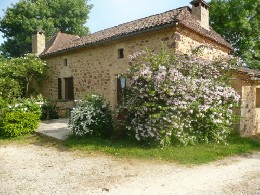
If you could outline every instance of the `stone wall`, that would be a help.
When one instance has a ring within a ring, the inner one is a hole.
[[[206,39],[200,35],[195,33],[188,29],[181,26],[180,26],[175,34],[177,41],[176,45],[177,43],[176,51],[182,53],[191,54],[192,51],[197,48],[201,48],[202,56],[203,56],[208,59],[212,59],[227,55],[229,52],[231,50],[214,42],[208,39]]]
[[[202,27],[208,30],[209,30],[209,11],[207,6],[207,8],[201,5],[201,2],[200,5],[196,7],[196,6],[193,5],[192,8],[192,15],[196,16],[195,17],[199,22]]]
[[[256,115],[255,102],[255,86],[251,84],[249,84],[242,87],[241,114],[241,118],[240,129],[241,135],[246,136],[250,135],[254,135],[256,131],[257,127]]]
[[[157,51],[161,49],[162,45],[173,52],[177,51],[187,53],[189,54],[193,49],[206,43],[213,45],[213,48],[207,48],[203,51],[206,58],[212,58],[219,55],[225,55],[228,51],[223,48],[213,49],[218,44],[214,44],[210,41],[205,39],[197,34],[187,30],[182,30],[174,28],[163,29],[139,35],[132,36],[118,41],[111,41],[110,43],[72,51],[45,59],[49,67],[48,74],[48,78],[42,86],[42,92],[45,97],[53,99],[58,99],[58,78],[62,78],[73,77],[74,81],[74,89],[75,99],[81,99],[85,93],[93,93],[103,95],[106,100],[115,108],[117,104],[117,75],[126,72],[130,62],[128,56],[136,52],[139,52],[148,48],[151,50]],[[118,58],[118,49],[122,48],[124,49],[124,58]],[[67,66],[64,66],[64,59],[67,59]],[[63,91],[63,98],[64,96],[64,89]]]
[[[45,47],[45,36],[44,32],[40,31],[36,31],[34,35],[33,33],[32,40],[32,53],[36,54],[37,55],[38,55],[44,51]]]
[[[239,123],[236,127],[240,130],[240,134],[243,136],[248,136],[253,134],[254,135],[257,128],[256,110],[255,107],[256,94],[255,93],[255,86],[254,82],[250,81],[250,77],[243,75],[237,75],[239,74],[235,75],[235,79],[233,84],[233,88],[237,91],[240,96],[240,108],[235,110],[236,114],[240,115],[241,117],[239,121]]]
[[[251,80],[250,77],[242,74],[238,74],[234,76],[236,77],[234,84],[233,82],[233,86],[237,92],[238,92],[241,97],[240,104],[241,105],[238,113],[241,116],[239,126],[240,130],[240,134],[243,136],[250,136],[255,135],[260,132],[260,86],[258,82],[258,81]]]

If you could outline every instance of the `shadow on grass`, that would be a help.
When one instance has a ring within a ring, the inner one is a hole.
[[[260,140],[255,138],[242,138],[237,135],[231,135],[228,140],[228,144],[200,144],[193,146],[182,146],[178,145],[170,146],[164,148],[156,147],[150,147],[142,145],[133,140],[122,139],[117,141],[113,140],[106,140],[95,138],[81,138],[71,137],[62,144],[74,150],[89,151],[97,151],[101,152],[115,156],[127,158],[132,158],[160,160],[172,162],[177,162],[183,164],[199,164],[206,163],[223,158],[224,157],[239,154],[246,153],[250,153],[256,150],[260,150]]]
[[[53,138],[51,138],[47,136],[39,135],[36,133],[28,135],[26,135],[12,138],[8,138],[1,136],[0,137],[0,146],[3,145],[9,145],[13,144],[18,145],[32,145],[44,147],[54,147],[60,151],[62,152],[65,151],[69,151],[70,149],[63,144],[63,142]]]
[[[20,144],[31,144],[44,147],[54,147],[62,152],[67,151],[80,151],[87,154],[95,152],[98,154],[102,153],[123,158],[131,158],[155,160],[172,162],[189,165],[193,165],[206,163],[224,158],[224,157],[242,154],[246,159],[248,153],[252,153],[254,151],[260,151],[260,137],[250,138],[242,138],[237,135],[231,135],[228,139],[228,144],[200,144],[193,146],[184,146],[176,145],[163,148],[150,146],[150,147],[142,145],[134,140],[121,139],[117,140],[110,139],[106,140],[98,138],[79,138],[71,136],[65,141],[60,141],[47,137],[34,134],[27,136],[22,136],[18,138],[6,139],[0,136],[0,145],[13,144],[11,143]]]

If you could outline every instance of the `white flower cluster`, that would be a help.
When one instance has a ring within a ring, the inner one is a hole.
[[[72,130],[72,134],[78,136],[83,136],[97,134],[103,134],[97,131],[103,131],[104,127],[105,126],[109,126],[109,122],[110,122],[108,114],[108,106],[100,96],[96,95],[90,95],[87,100],[81,100],[77,101],[77,106],[71,111],[68,123],[68,127]]]

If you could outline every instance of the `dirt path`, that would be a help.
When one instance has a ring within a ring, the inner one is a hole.
[[[135,160],[116,159],[111,157],[103,156],[95,156],[91,155],[82,157],[71,152],[63,151],[59,151],[53,148],[46,148],[32,145],[24,146],[19,146],[10,145],[6,146],[0,146],[0,194],[86,194],[129,195],[188,194],[260,194],[260,153],[242,157],[234,157],[212,163],[206,165],[190,167],[182,166],[170,163],[165,163],[147,162]]]

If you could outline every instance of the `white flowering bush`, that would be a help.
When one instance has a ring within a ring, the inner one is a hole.
[[[162,50],[159,54],[155,54],[149,51],[146,54],[132,57],[133,62],[126,76],[130,81],[124,100],[120,106],[120,112],[124,114],[126,127],[129,131],[131,136],[138,140],[147,142],[160,143],[162,146],[176,142],[186,145],[202,142],[225,142],[226,139],[232,127],[232,123],[234,120],[233,107],[238,104],[239,96],[230,86],[231,80],[231,69],[233,64],[231,59],[220,59],[213,61],[202,60],[198,54],[194,54],[190,56],[185,55],[169,54]]]
[[[83,136],[92,136],[106,138],[112,135],[112,115],[111,110],[109,106],[104,100],[101,96],[95,95],[88,95],[82,100],[78,101],[76,107],[71,111],[69,119],[68,126],[72,131],[73,135],[82,137]]]

